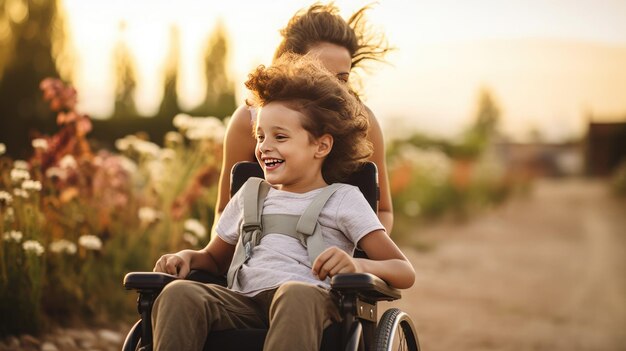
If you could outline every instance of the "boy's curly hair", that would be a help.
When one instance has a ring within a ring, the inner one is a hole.
[[[353,172],[372,154],[372,144],[366,139],[369,123],[362,105],[350,92],[348,88],[329,72],[316,60],[310,57],[287,53],[276,60],[270,67],[260,66],[250,73],[245,85],[253,94],[253,99],[246,101],[248,105],[261,107],[273,102],[281,102],[289,108],[299,112],[305,116],[301,122],[303,127],[314,138],[318,138],[325,134],[330,134],[333,138],[333,146],[331,151],[323,162],[322,173],[326,182],[331,183],[344,181]]]

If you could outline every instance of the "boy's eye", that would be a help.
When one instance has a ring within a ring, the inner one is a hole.
[[[264,139],[264,135],[256,135],[257,142],[258,141],[263,141]]]
[[[276,138],[276,140],[283,140],[287,139],[287,136],[285,135],[278,135],[274,138]]]

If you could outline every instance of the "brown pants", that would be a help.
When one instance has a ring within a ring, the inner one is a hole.
[[[327,290],[313,285],[297,282],[288,282],[275,289],[262,292],[252,297],[244,296],[221,286],[182,280],[171,283],[163,290],[154,303],[152,315],[154,350],[202,350],[208,333],[213,330],[256,328],[269,328],[263,350],[279,351],[284,350],[319,350],[323,330],[334,321],[341,320],[336,302]]]

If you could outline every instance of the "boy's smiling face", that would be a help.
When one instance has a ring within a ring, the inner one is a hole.
[[[256,121],[255,135],[257,140],[255,152],[258,161],[264,171],[265,178],[269,183],[277,186],[282,190],[301,193],[322,187],[326,185],[321,172],[321,168],[324,158],[332,147],[332,137],[326,135],[316,140],[302,127],[302,120],[306,117],[301,113],[291,109],[281,102],[271,102],[260,109]]]

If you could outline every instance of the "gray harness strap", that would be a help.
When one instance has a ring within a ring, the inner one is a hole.
[[[232,287],[240,268],[250,257],[254,246],[258,245],[262,237],[268,234],[283,234],[298,239],[307,249],[311,266],[319,254],[326,248],[321,231],[321,228],[317,220],[323,207],[335,191],[339,188],[339,184],[333,184],[323,189],[313,200],[301,216],[284,214],[272,214],[262,215],[263,203],[270,186],[260,178],[250,178],[242,188],[244,200],[244,210],[239,239],[227,276],[228,288]]]
[[[253,238],[255,242],[261,231],[261,210],[266,196],[269,191],[270,186],[260,178],[254,177],[250,177],[246,183],[242,187],[244,205],[243,214],[243,220],[239,232],[239,238],[227,275],[227,284],[230,289],[233,285],[234,281],[240,268],[249,258],[251,254],[252,248],[250,243]]]
[[[329,186],[324,188],[313,200],[301,216],[296,226],[296,232],[301,234],[307,236],[306,245],[309,256],[311,266],[320,253],[325,250],[326,246],[324,242],[320,226],[317,220],[323,208],[328,200],[335,192],[339,188],[340,184],[332,184]]]

